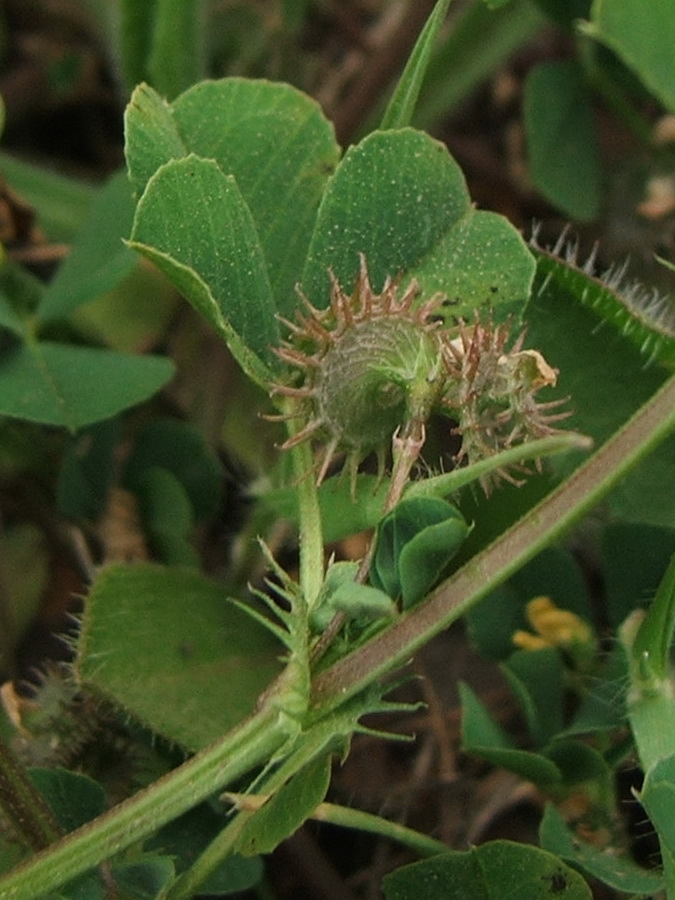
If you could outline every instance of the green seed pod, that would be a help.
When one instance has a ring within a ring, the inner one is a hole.
[[[294,368],[299,382],[272,386],[272,393],[286,396],[295,400],[295,409],[285,418],[299,418],[305,422],[301,429],[282,446],[287,448],[309,439],[321,441],[325,446],[318,473],[318,484],[323,480],[333,457],[344,453],[353,484],[359,463],[371,452],[376,452],[381,473],[387,452],[395,432],[411,424],[423,426],[440,394],[445,375],[441,353],[441,334],[432,314],[437,305],[435,298],[423,304],[414,304],[419,292],[413,281],[399,297],[397,283],[388,278],[380,295],[373,292],[368,276],[365,258],[361,257],[360,271],[353,295],[347,295],[333,277],[330,306],[321,312],[303,298],[306,309],[294,323],[286,323],[292,332],[290,338],[276,353]]]

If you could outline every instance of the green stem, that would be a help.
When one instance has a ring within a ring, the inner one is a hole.
[[[445,582],[428,599],[363,646],[315,678],[313,698],[315,713],[324,718],[311,728],[325,727],[325,715],[374,681],[406,663],[414,651],[517,570],[520,566],[574,523],[675,427],[675,375],[631,418],[627,424],[536,508]],[[260,708],[249,720],[154,784],[0,878],[0,896],[5,900],[36,900],[151,833],[254,768],[270,760],[288,738],[287,727],[274,704],[275,696]]]
[[[429,857],[449,852],[450,848],[444,843],[408,827],[392,822],[374,814],[327,802],[321,802],[309,816],[313,820],[381,836],[407,847],[423,857]],[[240,803],[245,810],[255,812],[267,801],[269,795],[245,794],[228,794],[228,798]],[[179,900],[171,893],[166,900]]]
[[[233,820],[214,838],[186,872],[182,874],[168,892],[164,900],[188,900],[198,893],[199,888],[223,860],[237,850],[236,845],[248,823],[258,810],[259,806],[250,807],[244,802]],[[326,733],[325,726],[317,728],[300,738],[299,745],[278,768],[264,780],[265,800],[272,796],[317,756],[326,750],[326,745],[330,743],[331,733]],[[247,798],[254,795],[228,795],[226,796]]]
[[[96,819],[53,844],[0,879],[0,897],[4,900],[32,900],[50,895],[52,891],[134,843],[147,837],[161,827],[270,758],[284,742],[287,736],[276,709],[265,707],[232,732],[150,786]]]
[[[408,847],[422,857],[427,857],[449,852],[449,848],[441,842],[405,826],[384,819],[377,815],[325,802],[320,804],[311,816],[315,820],[332,824],[337,826],[350,828],[382,836]]]
[[[587,461],[531,511],[434,591],[427,600],[400,617],[393,625],[316,677],[313,686],[313,705],[325,711],[339,704],[373,681],[404,665],[415,651],[514,573],[531,558],[567,530],[597,503],[638,462],[642,459],[675,428],[675,376],[672,376],[632,418]]]
[[[307,607],[311,609],[319,594],[324,579],[324,550],[322,520],[317,488],[313,477],[314,465],[310,445],[305,441],[291,448],[294,474],[297,482],[299,517],[300,587]]]
[[[675,554],[671,561],[655,597],[646,613],[639,612],[629,617],[622,627],[620,636],[628,654],[630,683],[627,698],[628,716],[641,764],[646,772],[660,760],[675,754],[675,689],[670,670],[670,650],[675,622]]]

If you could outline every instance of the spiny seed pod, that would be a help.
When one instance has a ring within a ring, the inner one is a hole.
[[[318,469],[317,484],[322,482],[335,455],[343,454],[354,486],[358,464],[371,452],[377,453],[379,472],[383,472],[386,455],[395,432],[413,426],[420,434],[441,393],[445,377],[441,351],[442,337],[433,313],[437,306],[437,297],[422,304],[414,304],[419,292],[414,280],[399,296],[398,283],[388,277],[380,294],[374,292],[369,279],[365,257],[361,256],[359,273],[354,292],[348,295],[332,274],[330,305],[326,310],[318,310],[301,294],[306,311],[297,314],[297,322],[285,322],[290,330],[290,338],[275,352],[296,371],[296,383],[272,385],[272,393],[292,398],[296,406],[284,418],[297,418],[307,423],[281,447],[288,448],[310,439],[323,442],[325,449]]]
[[[570,412],[550,413],[567,401],[559,400],[546,403],[537,402],[534,396],[540,388],[556,385],[557,373],[537,350],[523,350],[524,332],[508,351],[509,329],[507,325],[482,324],[477,316],[473,327],[462,323],[457,339],[444,342],[444,359],[448,378],[442,400],[447,411],[458,423],[455,432],[463,438],[457,461],[467,458],[470,463],[486,458],[515,445],[556,433],[553,423],[566,418]],[[497,471],[497,478],[519,483],[506,469]],[[483,489],[489,491],[489,482],[483,482]]]

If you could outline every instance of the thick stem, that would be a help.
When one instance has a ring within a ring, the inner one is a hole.
[[[57,888],[134,843],[141,840],[271,757],[285,741],[286,734],[276,709],[267,707],[261,710],[232,732],[150,786],[64,838],[0,878],[0,897],[4,900],[31,900],[48,896]]]
[[[442,585],[428,599],[362,647],[315,678],[313,697],[314,710],[322,717],[368,685],[402,665],[423,644],[508,577],[597,503],[633,465],[649,453],[675,426],[675,375],[652,397],[616,435],[537,507]],[[270,760],[289,736],[277,709],[267,704],[234,731],[134,797],[60,841],[0,880],[0,896],[5,900],[34,900],[49,893],[98,863],[148,835],[258,765]]]
[[[675,376],[673,375],[635,415],[586,462],[531,511],[434,591],[427,600],[399,618],[392,626],[318,676],[313,684],[313,705],[324,710],[331,709],[375,680],[404,665],[414,652],[515,572],[537,553],[567,530],[587,512],[635,465],[675,428]]]

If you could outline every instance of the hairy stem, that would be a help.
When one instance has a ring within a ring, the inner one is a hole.
[[[314,464],[309,443],[302,442],[291,449],[294,474],[297,480],[299,520],[300,584],[305,603],[310,610],[317,598],[323,582],[324,572],[324,548],[322,522],[317,489],[313,476]],[[292,436],[293,431],[289,429]]]
[[[150,786],[96,819],[53,844],[0,879],[0,897],[4,900],[32,900],[50,895],[52,891],[139,840],[146,837],[256,766],[267,761],[284,742],[286,735],[280,724],[277,709],[263,708],[239,727]]]
[[[675,428],[675,376],[672,376],[632,418],[588,460],[531,511],[434,591],[427,600],[399,618],[392,626],[318,676],[313,683],[313,704],[323,709],[336,706],[374,680],[404,665],[415,651],[486,595],[570,527],[601,499],[623,476]]]
[[[313,693],[314,714],[323,717],[370,684],[404,664],[416,650],[504,580],[583,515],[675,427],[675,379],[673,375],[637,413],[581,467],[527,515],[437,589],[426,601],[400,617],[395,624],[315,678]],[[60,841],[0,879],[0,896],[5,900],[35,900],[148,835],[258,765],[267,762],[283,745],[289,735],[276,707],[265,703],[253,717],[156,783]]]

